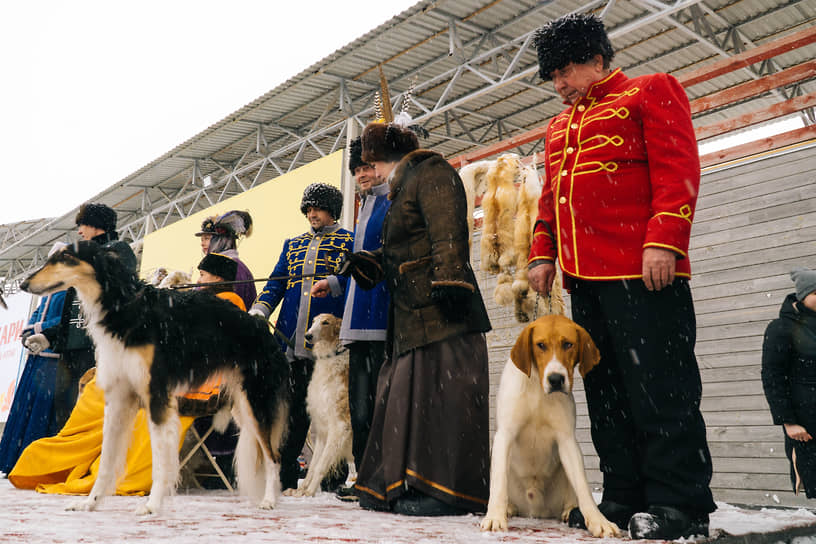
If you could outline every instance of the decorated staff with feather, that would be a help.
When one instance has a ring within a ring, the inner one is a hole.
[[[688,99],[678,80],[666,74],[652,74],[630,79],[610,65],[614,52],[601,20],[592,15],[572,14],[546,24],[536,35],[541,78],[552,81],[568,108],[552,119],[547,131],[544,168],[546,173],[529,261],[529,283],[537,292],[547,293],[551,287],[557,257],[570,293],[573,319],[591,335],[601,352],[601,362],[584,379],[593,442],[600,458],[604,489],[600,509],[609,520],[629,529],[632,538],[674,539],[708,533],[709,513],[716,509],[709,486],[712,468],[704,421],[700,412],[701,380],[694,351],[696,332],[694,307],[690,291],[688,245],[700,178],[700,166]],[[577,508],[570,516],[572,526],[585,526]]]
[[[380,372],[371,431],[356,484],[361,507],[410,515],[452,515],[485,510],[488,497],[489,465],[488,361],[485,334],[491,327],[469,260],[467,202],[461,178],[440,154],[419,148],[417,136],[407,125],[411,120],[403,110],[395,122],[389,118],[368,124],[362,133],[362,159],[375,167],[376,175],[388,180],[392,205],[382,227],[382,249],[354,253],[342,271],[351,273],[361,288],[371,288],[383,279],[391,296],[386,345],[388,357]],[[384,115],[390,115],[390,101],[382,100]]]
[[[315,316],[326,312],[342,318],[345,298],[341,296],[332,296],[320,299],[312,299],[311,292],[314,283],[331,275],[337,267],[343,254],[353,249],[353,234],[336,223],[342,212],[343,195],[336,187],[323,183],[312,183],[304,189],[300,209],[310,224],[310,229],[298,236],[285,240],[279,259],[264,288],[250,309],[250,314],[256,315],[266,321],[277,306],[282,305],[275,325],[276,335],[291,364],[290,391],[291,395],[288,436],[281,451],[281,489],[297,489],[300,468],[297,459],[304,445],[310,424],[306,406],[306,397],[314,366],[314,357],[311,343],[304,338]],[[338,293],[344,292],[347,281],[347,277],[334,277],[332,281],[339,283],[331,291]]]

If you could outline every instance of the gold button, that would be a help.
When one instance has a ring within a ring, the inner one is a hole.
[[[571,126],[572,129],[577,129],[579,125],[576,123],[572,123]]]
[[[563,170],[565,171],[561,171],[560,175],[563,177],[568,175],[567,171]]]
[[[309,262],[308,260],[308,264],[312,264],[312,263],[311,259]]]
[[[559,198],[559,203],[564,204],[568,201],[567,200],[566,197],[563,196]]]
[[[584,105],[579,105],[577,108],[577,109],[579,112],[583,112],[586,109]]]
[[[568,154],[572,154],[574,152],[574,148],[572,147],[568,147],[566,150]]]

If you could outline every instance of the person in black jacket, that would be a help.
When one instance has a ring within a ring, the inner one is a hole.
[[[791,464],[791,480],[795,494],[804,489],[807,498],[816,498],[816,442],[812,439],[816,430],[816,271],[804,268],[798,268],[790,272],[797,292],[788,295],[782,305],[779,317],[768,325],[764,337],[762,363],[762,382],[774,424],[783,426],[786,452]]]
[[[54,409],[56,428],[61,429],[67,421],[78,397],[80,377],[95,364],[93,344],[85,331],[84,320],[80,311],[80,303],[73,288],[69,288],[66,293],[62,317],[58,325],[44,330],[40,333],[29,336],[25,341],[25,346],[34,354],[50,347],[61,355],[57,371],[54,398]],[[78,234],[83,240],[92,240],[118,255],[127,268],[135,272],[137,265],[137,259],[129,244],[118,239],[116,230],[117,216],[115,211],[106,205],[95,203],[86,203],[81,206],[75,220]]]

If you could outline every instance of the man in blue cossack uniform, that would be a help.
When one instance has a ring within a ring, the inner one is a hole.
[[[342,209],[343,195],[336,187],[322,183],[314,183],[305,188],[300,209],[310,223],[310,230],[300,235],[286,240],[278,261],[270,277],[288,277],[288,279],[270,279],[249,312],[267,320],[276,307],[281,304],[278,320],[275,325],[276,333],[291,365],[290,380],[291,401],[288,436],[282,449],[281,479],[282,489],[297,488],[299,468],[297,459],[304,445],[310,423],[306,408],[306,394],[314,366],[311,344],[304,338],[314,316],[326,312],[342,318],[345,298],[341,296],[312,299],[310,292],[313,284],[333,274],[343,253],[353,249],[353,234],[337,224]],[[335,292],[344,292],[348,278],[338,277],[331,281],[337,282]]]

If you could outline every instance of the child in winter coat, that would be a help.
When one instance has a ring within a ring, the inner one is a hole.
[[[764,338],[762,364],[762,382],[774,423],[783,426],[786,452],[791,464],[791,479],[795,493],[804,488],[807,498],[816,498],[816,441],[812,438],[816,428],[816,271],[804,268],[797,268],[790,273],[797,291],[787,296],[780,311],[780,316],[768,325]]]

